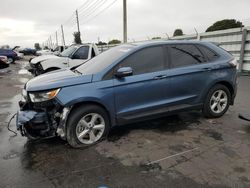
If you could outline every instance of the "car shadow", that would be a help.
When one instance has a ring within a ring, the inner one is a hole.
[[[112,128],[108,136],[107,140],[111,142],[117,141],[118,140],[130,133],[131,131],[138,130],[154,131],[160,133],[164,133],[168,132],[172,133],[180,131],[189,129],[190,125],[195,124],[199,126],[200,122],[199,120],[202,116],[200,112],[188,112],[186,113],[180,113],[177,115],[173,115],[160,118],[152,120],[146,121],[141,122],[127,125],[119,126]]]

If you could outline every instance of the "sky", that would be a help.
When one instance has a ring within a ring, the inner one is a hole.
[[[62,38],[60,26],[63,23],[65,34],[66,45],[70,45],[73,41],[73,37],[72,33],[77,30],[75,15],[75,10],[78,9],[79,13],[80,30],[82,35],[83,42],[96,42],[99,40],[106,42],[113,39],[117,39],[122,40],[123,32],[123,10],[123,0],[1,0],[0,23],[0,46],[8,44],[12,47],[16,45],[23,47],[33,47],[36,42],[42,44],[51,36],[55,44],[55,34],[57,30],[59,44],[61,44]],[[195,33],[194,28],[199,32],[203,32],[216,21],[224,19],[236,19],[241,21],[246,25],[250,25],[250,13],[249,15],[250,0],[156,0],[127,0],[128,24],[128,37],[129,41],[139,41],[158,36],[162,37],[171,36],[176,28],[181,28],[185,34],[190,34]]]

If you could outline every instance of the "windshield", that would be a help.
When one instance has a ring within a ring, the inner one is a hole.
[[[103,70],[121,57],[135,47],[136,46],[130,45],[122,45],[120,46],[114,47],[110,49],[91,59],[77,68],[76,70],[81,73],[86,75],[87,74],[94,74]]]
[[[68,57],[78,48],[76,46],[72,46],[62,52],[60,55],[60,56],[64,57]]]

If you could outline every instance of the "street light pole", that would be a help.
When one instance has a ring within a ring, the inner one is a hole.
[[[61,25],[62,39],[63,46],[65,47],[65,41],[64,32],[63,25]]]
[[[123,42],[126,43],[127,43],[127,0],[123,0]]]

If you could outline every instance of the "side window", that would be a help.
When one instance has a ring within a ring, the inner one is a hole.
[[[180,44],[176,45],[170,45],[169,48],[169,52],[171,60],[171,67],[174,68],[183,67],[202,63],[206,61],[204,57],[198,48],[195,46],[193,45]]]
[[[95,48],[92,48],[91,57],[92,58],[96,56],[94,49]]]
[[[217,59],[219,56],[214,52],[206,47],[202,45],[197,45],[197,47],[201,50],[203,54],[207,56],[207,58],[209,61],[213,61]]]
[[[115,70],[119,69],[121,67],[130,67],[133,69],[134,73],[134,75],[136,75],[164,70],[164,56],[163,47],[159,46],[155,47],[151,47],[144,49],[141,50],[131,55],[127,58],[121,62]]]
[[[89,46],[83,46],[79,48],[74,54],[74,59],[88,59],[89,50]]]

